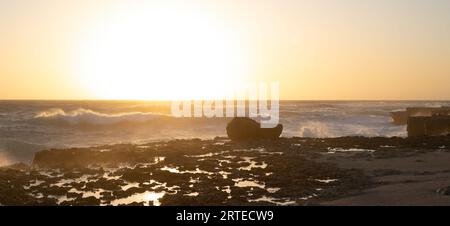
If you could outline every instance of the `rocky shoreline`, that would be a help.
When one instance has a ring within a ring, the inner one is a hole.
[[[415,157],[436,154],[450,156],[450,136],[422,138],[377,137],[305,138],[281,138],[277,140],[263,141],[235,142],[220,137],[210,140],[191,139],[156,142],[143,145],[129,144],[122,144],[85,148],[76,148],[60,150],[46,150],[37,152],[31,166],[18,164],[0,169],[0,205],[7,205],[255,205],[331,205],[338,200],[344,200],[387,184],[379,179],[397,175],[410,175],[411,170],[387,163]],[[446,186],[450,186],[450,182],[438,186],[439,192],[432,191],[447,203]],[[440,173],[450,170],[450,166],[446,169],[439,169]],[[353,204],[343,201],[337,205]],[[433,164],[433,162],[421,162],[421,164]],[[368,202],[359,204],[377,204]]]

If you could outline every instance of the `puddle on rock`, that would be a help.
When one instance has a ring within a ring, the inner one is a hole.
[[[124,192],[125,191],[131,188],[135,188],[134,187],[138,188],[140,183],[136,182],[132,182],[134,183],[129,183],[123,186],[121,186],[121,188]]]
[[[272,203],[276,205],[282,206],[295,205],[296,203],[297,202],[287,199],[278,199],[271,197],[263,196],[263,197],[256,199],[249,199],[249,202],[267,202]]]
[[[243,188],[248,187],[257,187],[263,189],[265,189],[265,185],[260,183],[259,181],[246,180],[242,178],[237,178],[239,179],[233,179],[234,183],[235,182],[234,186]]]
[[[151,205],[155,206],[159,206],[162,204],[158,201],[165,195],[165,192],[159,192],[159,193],[147,191],[146,192],[135,194],[125,198],[118,199],[111,201],[111,205],[115,206],[122,205],[128,205],[134,203],[143,203],[145,207],[146,206],[150,206]]]
[[[198,192],[191,192],[193,193],[184,194],[183,196],[197,197],[199,194]]]
[[[330,183],[338,181],[338,179],[332,179],[326,178],[328,179],[314,179],[315,181],[328,184],[329,183]]]
[[[189,170],[181,171],[180,172],[179,167],[171,167],[165,166],[161,168],[160,169],[160,170],[167,171],[171,173],[182,174],[199,174],[214,175],[214,173],[202,170],[198,168],[197,168],[194,170]]]
[[[367,149],[353,148],[346,149],[342,148],[328,148],[328,150],[327,154],[344,153],[348,153],[361,152],[365,152],[372,153],[376,151],[376,150]]]
[[[274,193],[278,192],[281,188],[267,188],[266,190],[270,193]]]
[[[256,158],[254,157],[240,157],[245,160],[238,163],[248,163],[251,165],[244,167],[239,167],[238,170],[243,170],[250,171],[255,168],[259,168],[264,169],[268,166],[267,165],[264,161],[262,164],[258,164],[258,162],[252,160]]]
[[[29,184],[28,186],[23,186],[24,189],[27,190],[33,187],[39,186],[39,185],[44,183],[46,181],[38,180],[34,180],[34,182]]]

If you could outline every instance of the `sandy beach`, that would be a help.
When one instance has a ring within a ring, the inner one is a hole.
[[[450,168],[449,164],[450,160],[450,153],[443,148],[440,150],[436,150],[425,153],[421,153],[410,156],[378,159],[348,159],[348,157],[339,157],[331,161],[337,163],[340,168],[353,168],[362,169],[366,174],[371,176],[375,184],[375,188],[369,188],[348,196],[330,201],[322,202],[322,205],[401,205],[409,206],[414,205],[427,205],[431,206],[442,205],[450,205]]]

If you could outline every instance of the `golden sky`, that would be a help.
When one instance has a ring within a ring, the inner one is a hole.
[[[25,0],[0,0],[0,99],[163,99],[214,98],[239,83],[279,81],[281,99],[317,100],[416,99],[450,99],[450,1],[446,0],[338,0],[263,0],[155,1]]]

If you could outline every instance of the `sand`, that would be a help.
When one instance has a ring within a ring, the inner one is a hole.
[[[340,168],[351,168],[362,169],[368,175],[372,175],[376,184],[374,188],[370,188],[349,196],[330,201],[321,202],[320,205],[385,205],[389,206],[394,205],[425,205],[429,206],[444,205],[450,205],[450,196],[442,195],[436,191],[450,185],[450,153],[443,151],[434,151],[409,157],[403,157],[380,159],[351,159],[348,157],[341,157],[331,161],[337,163]],[[384,172],[394,173],[396,175],[377,176],[377,172]]]

